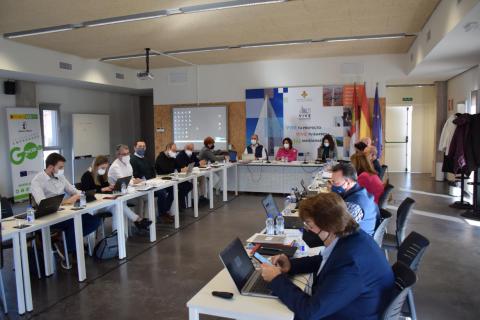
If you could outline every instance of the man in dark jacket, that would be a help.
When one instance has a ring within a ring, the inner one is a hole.
[[[133,156],[131,156],[130,163],[132,167],[133,171],[133,177],[135,178],[147,180],[156,178],[155,168],[152,163],[145,158],[146,145],[145,141],[139,140],[135,142],[134,148],[135,152]],[[173,223],[174,219],[170,216],[169,212],[173,201],[173,193],[165,191],[167,189],[157,190],[154,194],[157,198],[158,215],[161,221],[165,223]]]
[[[335,192],[341,195],[347,205],[348,210],[355,220],[366,233],[373,236],[377,220],[380,216],[379,207],[375,204],[373,196],[357,183],[357,174],[355,168],[349,163],[339,163],[332,168],[332,192]]]
[[[187,167],[180,168],[176,161],[177,151],[175,143],[168,143],[166,146],[165,151],[159,153],[157,157],[155,167],[157,174],[162,175],[170,174],[177,170],[177,172],[185,172]],[[186,203],[185,199],[188,194],[193,188],[192,183],[187,181],[179,184],[178,186],[179,198],[179,204],[180,208],[186,208]],[[168,188],[169,192],[173,193],[173,188]]]
[[[177,166],[181,169],[188,167],[189,164],[194,163],[194,167],[202,167],[206,165],[206,160],[200,160],[194,152],[194,143],[189,143],[185,145],[184,150],[180,151],[176,157],[176,162]],[[200,187],[198,188],[199,198],[200,201],[207,201],[205,193],[205,177],[201,176],[197,178]]]

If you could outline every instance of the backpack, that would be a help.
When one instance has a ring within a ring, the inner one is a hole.
[[[106,260],[111,259],[117,256],[118,256],[118,240],[117,231],[115,230],[109,235],[104,238],[98,242],[94,249],[93,256],[98,259],[102,260]]]

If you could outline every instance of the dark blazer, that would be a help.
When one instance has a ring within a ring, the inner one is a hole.
[[[97,193],[102,193],[101,189],[109,186],[108,179],[104,179],[101,175],[99,178],[100,185],[95,184],[93,177],[91,172],[87,170],[82,176],[81,179],[81,186],[80,190],[85,191],[92,190],[96,190]]]
[[[283,274],[277,277],[271,282],[270,287],[273,291],[288,308],[293,311],[297,320],[317,320],[321,319],[336,320],[378,320],[391,299],[394,288],[394,276],[391,268],[386,259],[384,254],[374,240],[361,230],[339,240],[319,275],[316,275],[322,260],[322,255],[291,260],[292,265],[291,274],[314,273],[315,277],[312,286],[312,296],[307,295]]]
[[[158,175],[175,173],[174,172],[175,170],[179,171],[180,168],[178,167],[176,163],[175,158],[171,158],[166,155],[165,152],[160,152],[158,156],[157,157],[155,165],[155,169]]]
[[[181,168],[187,167],[190,163],[195,163],[195,166],[198,167],[199,165],[199,161],[200,161],[197,156],[193,153],[190,158],[185,152],[185,150],[183,150],[179,152],[175,160],[178,167]]]

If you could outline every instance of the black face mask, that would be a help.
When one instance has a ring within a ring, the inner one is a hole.
[[[304,229],[302,238],[305,243],[311,248],[322,246],[324,245],[324,243],[317,234],[313,232],[308,230],[305,230]]]
[[[210,145],[212,146],[208,147],[212,150],[214,149],[214,145]]]

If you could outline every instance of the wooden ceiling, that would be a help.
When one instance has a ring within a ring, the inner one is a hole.
[[[166,51],[219,46],[233,46],[241,44],[379,34],[408,33],[418,33],[440,0],[295,0],[286,3],[272,4],[172,16],[149,20],[133,22],[20,38],[13,40],[31,45],[72,54],[91,59],[139,53],[146,47],[159,51]],[[1,0],[0,5],[0,33],[5,33],[72,23],[157,10],[208,3],[222,2],[226,0],[63,0]],[[303,45],[261,48],[239,49],[178,55],[178,57],[196,64],[209,64],[278,59],[288,59],[348,55],[391,53],[405,53],[415,38],[406,38]],[[153,57],[150,64],[154,68],[177,66],[183,64],[167,57]],[[127,61],[112,61],[112,63],[137,69],[145,68],[143,59],[135,59]]]

